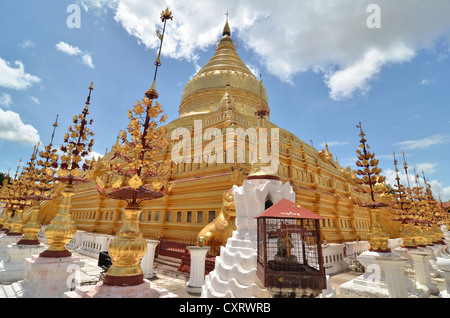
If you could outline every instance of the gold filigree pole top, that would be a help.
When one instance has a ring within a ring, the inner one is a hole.
[[[59,169],[57,171],[57,180],[71,184],[74,182],[84,182],[89,181],[79,176],[81,173],[80,169],[85,171],[89,170],[91,161],[86,159],[86,157],[92,150],[94,143],[93,137],[89,142],[89,138],[95,136],[88,126],[93,124],[93,119],[87,121],[87,116],[89,113],[89,108],[92,90],[94,90],[92,82],[89,87],[89,93],[83,110],[81,114],[73,117],[73,129],[71,125],[68,128],[69,133],[66,133],[64,137],[64,144],[60,146],[60,150],[64,153],[60,157]],[[84,158],[84,162],[80,168],[80,166]]]
[[[168,146],[168,142],[165,136],[166,132],[164,127],[159,126],[166,121],[167,115],[163,115],[163,108],[157,101],[156,81],[157,71],[161,64],[160,58],[167,20],[173,20],[172,13],[167,9],[161,13],[161,19],[164,24],[162,34],[157,32],[160,43],[157,59],[154,64],[155,68],[154,78],[151,88],[147,90],[142,101],[138,101],[132,110],[128,110],[129,124],[126,129],[119,132],[118,141],[114,146],[114,154],[112,158],[103,161],[104,166],[111,171],[114,179],[110,191],[106,192],[106,186],[100,177],[96,177],[97,189],[102,195],[119,200],[124,200],[131,204],[138,204],[145,200],[152,200],[164,196],[160,192],[149,189],[144,184],[150,179],[157,179],[166,173],[170,166],[167,160],[161,162],[157,160],[164,148]]]
[[[171,11],[167,8],[165,9],[167,10],[163,10],[160,17],[162,22],[163,22],[163,29],[162,34],[161,34],[158,29],[156,33],[160,41],[160,44],[158,54],[156,59],[154,63],[155,67],[153,82],[150,89],[145,94],[147,98],[151,100],[156,99],[159,97],[159,96],[156,89],[156,80],[158,69],[161,65],[161,54],[164,37],[165,33],[166,25],[167,20],[173,20],[173,16]]]
[[[376,207],[386,206],[382,203],[377,203],[375,199],[375,194],[385,192],[381,186],[385,181],[385,177],[380,174],[382,170],[378,166],[379,160],[376,159],[374,153],[370,152],[370,148],[365,138],[365,134],[362,129],[361,121],[356,127],[360,129],[360,143],[359,150],[356,151],[358,156],[357,156],[359,160],[356,161],[356,165],[361,168],[356,171],[356,174],[363,177],[361,179],[357,178],[355,181],[359,184],[363,186],[361,191],[370,194],[372,202],[365,204],[365,206],[377,208]],[[368,185],[368,189],[364,187]]]

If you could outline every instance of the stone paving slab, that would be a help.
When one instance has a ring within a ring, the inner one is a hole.
[[[175,273],[168,272],[162,268],[156,268],[156,274],[153,278],[149,278],[150,281],[158,286],[166,289],[171,293],[175,294],[180,298],[200,298],[200,294],[187,293],[184,289],[188,281],[188,276]],[[79,257],[85,265],[75,273],[76,284],[89,285],[93,285],[97,283],[103,270],[98,265],[98,260],[94,258],[80,254],[77,252],[72,250],[73,255]],[[331,275],[330,276],[330,284],[334,287],[337,294],[337,298],[355,298],[353,297],[339,292],[339,287],[340,285],[353,279],[362,274],[361,273],[352,271],[347,272]],[[445,280],[442,278],[433,278],[432,281],[441,291],[446,289]],[[4,285],[0,285],[1,288]]]

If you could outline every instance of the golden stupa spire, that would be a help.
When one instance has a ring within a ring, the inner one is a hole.
[[[223,36],[227,36],[226,35],[231,37],[231,30],[228,23],[229,13],[227,12],[225,13],[226,17],[226,23],[223,30]]]
[[[236,106],[240,113],[249,116],[253,116],[261,98],[266,105],[267,103],[267,93],[264,87],[261,88],[260,82],[239,55],[231,37],[231,31],[229,23],[227,19],[214,55],[208,61],[186,85],[183,91],[179,111],[180,117],[188,116],[213,112],[216,108],[210,106],[213,104],[218,104],[222,98],[227,84],[230,84],[230,91],[236,101]]]

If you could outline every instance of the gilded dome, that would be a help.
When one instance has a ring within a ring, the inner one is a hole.
[[[268,106],[268,100],[266,90],[262,84],[249,69],[236,52],[235,46],[231,38],[231,32],[227,21],[224,29],[223,36],[217,48],[215,53],[211,58],[186,85],[183,92],[179,110],[180,117],[188,116],[194,114],[212,112],[218,108],[221,100],[225,93],[226,86],[229,85],[229,92],[233,97],[236,103],[236,110],[242,113],[254,116],[257,107],[262,104]]]

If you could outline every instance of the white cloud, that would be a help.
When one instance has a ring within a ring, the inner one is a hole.
[[[371,29],[367,27],[367,7],[374,2],[370,0],[342,0],[338,1],[322,0],[287,1],[282,3],[266,0],[229,1],[209,0],[199,0],[187,3],[180,0],[157,0],[153,1],[141,0],[128,1],[124,0],[81,0],[86,10],[93,9],[98,11],[113,10],[115,20],[122,25],[125,30],[148,48],[157,49],[159,43],[155,34],[156,28],[161,28],[160,11],[168,6],[174,15],[174,20],[168,22],[163,55],[193,62],[198,61],[198,50],[204,50],[217,41],[225,21],[224,12],[229,11],[232,36],[237,34],[244,43],[244,48],[252,50],[269,72],[285,82],[292,83],[295,76],[309,70],[322,73],[330,91],[330,97],[336,99],[350,98],[359,92],[364,93],[370,89],[370,83],[381,75],[381,71],[390,64],[410,61],[417,51],[424,48],[431,48],[437,40],[448,34],[450,25],[450,2],[446,0],[425,1],[421,0],[377,0],[381,12],[381,29]]]
[[[348,145],[349,143],[350,142],[340,141],[330,141],[332,142],[328,142],[320,144],[320,147],[325,147],[325,146],[327,143],[329,147],[342,146]]]
[[[448,55],[443,53],[439,53],[437,58],[435,59],[439,62],[443,61],[448,58]]]
[[[408,173],[408,177],[404,172],[400,171],[399,170],[398,175],[400,179],[399,181],[403,186],[408,187],[414,187],[415,185],[415,178],[413,174],[412,173]],[[390,169],[387,169],[384,171],[386,179],[386,182],[394,187],[397,185],[396,174],[394,170]]]
[[[26,40],[21,43],[20,44],[21,47],[25,49],[25,48],[34,47],[34,43],[29,39]]]
[[[94,68],[94,66],[92,58],[89,54],[86,53],[82,55],[82,59],[83,63],[90,67],[90,68]]]
[[[422,82],[421,80],[420,85],[425,86],[427,86],[433,83],[435,83],[438,81],[435,79],[422,79]]]
[[[449,143],[450,141],[450,135],[444,134],[437,134],[432,136],[423,138],[424,139],[413,140],[409,140],[396,143],[394,145],[398,146],[402,149],[407,150],[420,149],[429,147],[435,145],[445,143]]]
[[[330,90],[330,97],[334,100],[341,100],[354,97],[353,96],[356,91],[365,94],[370,88],[370,83],[386,64],[391,63],[396,63],[409,60],[414,56],[414,52],[406,47],[394,47],[392,52],[390,51],[384,52],[377,49],[372,49],[365,54],[361,59],[341,70],[333,72],[325,75],[325,81]]]
[[[259,79],[260,78],[260,74],[261,74],[258,67],[255,66],[251,64],[246,64],[246,65],[255,77]]]
[[[98,160],[98,159],[103,157],[105,155],[100,154],[100,153],[93,151],[91,151],[86,157],[87,160],[91,160],[93,159]]]
[[[20,90],[29,88],[34,84],[38,83],[42,80],[39,77],[25,73],[23,63],[19,61],[15,61],[14,63],[18,68],[11,67],[10,63],[0,58],[0,86],[7,88],[12,89]]]
[[[57,51],[58,50],[65,53],[69,55],[78,55],[82,53],[82,51],[77,47],[72,46],[62,41],[56,44]]]
[[[39,105],[40,103],[39,99],[36,97],[30,96],[30,99],[35,103]]]
[[[446,201],[450,200],[450,186],[446,187],[440,182],[436,180],[433,180],[429,181],[433,194],[436,200],[439,200],[439,194],[440,196],[442,201]]]
[[[2,92],[0,95],[0,106],[2,106],[9,109],[12,104],[12,99],[10,95],[6,93]]]
[[[421,163],[416,165],[417,171],[421,172],[422,171],[427,175],[429,175],[434,173],[437,171],[436,168],[438,165],[438,163]]]
[[[33,126],[24,124],[21,119],[19,114],[8,110],[4,111],[0,108],[0,139],[16,142],[28,145],[34,145],[38,143],[40,139],[38,132]]]
[[[94,66],[92,58],[89,53],[67,43],[60,41],[60,42],[56,44],[56,46],[57,50],[65,53],[71,56],[81,56],[81,61],[89,67],[94,69]]]

